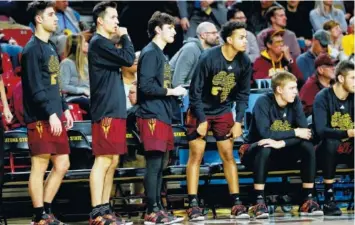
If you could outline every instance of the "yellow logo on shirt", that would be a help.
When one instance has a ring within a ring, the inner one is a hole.
[[[349,114],[347,113],[342,115],[341,112],[336,112],[332,115],[331,120],[331,124],[332,128],[337,128],[335,129],[343,130],[354,129],[354,124]]]
[[[56,85],[57,83],[58,76],[59,70],[60,67],[58,58],[56,56],[52,55],[49,60],[48,65],[48,69],[50,73],[51,81],[51,85]]]
[[[271,124],[270,130],[275,131],[288,131],[292,129],[292,128],[288,121],[286,119],[285,121],[279,120],[275,120],[272,125]]]
[[[164,68],[164,88],[170,88],[172,87],[171,80],[171,68],[169,64],[167,63],[165,63]]]
[[[232,89],[234,88],[236,84],[235,77],[234,73],[231,73],[227,74],[227,72],[223,71],[222,71],[213,77],[212,83],[212,87],[211,94],[215,96],[220,95],[220,101],[221,103],[225,101],[226,101],[227,98]]]

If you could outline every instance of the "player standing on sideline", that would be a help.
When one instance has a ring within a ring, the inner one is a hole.
[[[206,142],[204,139],[210,127],[216,140],[219,153],[223,162],[224,171],[228,184],[231,197],[233,202],[233,206],[231,212],[231,218],[249,218],[246,208],[242,204],[239,197],[239,190],[238,173],[235,160],[233,154],[234,139],[242,135],[242,129],[241,125],[245,109],[247,108],[250,90],[250,82],[252,70],[250,60],[245,52],[247,44],[245,24],[240,22],[228,22],[222,28],[220,34],[223,39],[225,44],[207,50],[201,55],[190,86],[190,109],[187,114],[186,123],[190,150],[187,166],[187,179],[189,202],[189,208],[187,212],[190,220],[204,220],[202,209],[199,208],[197,195],[200,165],[205,150]],[[236,104],[236,117],[234,122],[232,108],[234,101]]]
[[[32,201],[34,209],[33,225],[59,225],[63,223],[56,219],[52,213],[51,208],[51,204],[61,184],[63,178],[68,169],[70,164],[68,155],[70,151],[67,134],[62,122],[63,112],[66,120],[65,128],[70,129],[73,125],[73,120],[67,105],[61,95],[58,82],[59,66],[59,57],[54,44],[49,41],[49,37],[56,29],[58,20],[55,13],[52,2],[37,1],[28,4],[28,12],[30,15],[31,21],[35,26],[35,30],[34,35],[26,45],[23,50],[22,57],[22,81],[24,113],[24,118],[28,131],[28,141],[31,152],[31,172],[29,180],[29,191]],[[51,160],[53,167],[44,184],[43,183],[44,175]]]
[[[93,18],[96,25],[96,32],[90,41],[88,54],[90,86],[92,125],[92,146],[95,157],[95,161],[90,174],[90,183],[92,207],[92,211],[90,214],[90,225],[100,225],[133,224],[124,221],[120,218],[116,217],[110,206],[110,196],[113,183],[114,173],[119,161],[119,155],[127,153],[126,140],[126,100],[123,81],[120,72],[120,66],[132,66],[135,58],[135,53],[126,28],[119,27],[118,16],[116,3],[112,2],[102,2],[95,5],[93,12]],[[115,35],[120,36],[122,48],[117,48],[111,38]]]
[[[137,124],[140,132],[140,136],[144,146],[146,162],[146,171],[144,179],[144,184],[146,193],[148,200],[147,213],[145,217],[145,224],[155,224],[160,223],[169,224],[181,221],[184,218],[176,218],[165,211],[161,203],[161,196],[162,178],[164,154],[174,148],[174,139],[171,125],[172,121],[172,96],[181,96],[186,95],[187,90],[179,86],[171,90],[172,76],[169,62],[164,54],[163,50],[168,43],[173,43],[176,32],[174,25],[174,18],[168,14],[159,12],[154,13],[148,23],[148,35],[152,40],[142,51],[138,63],[138,103],[139,107],[136,113],[137,117]]]

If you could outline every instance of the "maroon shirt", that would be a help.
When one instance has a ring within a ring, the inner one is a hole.
[[[303,106],[303,109],[307,117],[311,115],[312,115],[312,108],[314,100],[316,95],[320,90],[324,88],[320,82],[319,83],[318,77],[314,74],[310,77],[309,77],[303,87],[301,88],[300,93],[299,95]]]

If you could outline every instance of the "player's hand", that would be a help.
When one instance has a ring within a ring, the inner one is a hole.
[[[51,134],[54,136],[60,136],[62,131],[62,124],[56,113],[52,114],[49,118],[49,121],[51,129]]]
[[[241,136],[242,134],[242,127],[241,123],[237,122],[235,122],[229,133],[226,135],[227,137],[233,140]]]
[[[347,131],[348,137],[349,137],[353,138],[355,135],[355,129],[350,129],[348,130]]]
[[[262,146],[268,148],[280,149],[284,147],[285,147],[285,142],[281,140],[282,141],[276,141],[272,139],[263,139],[258,142],[258,146]]]
[[[183,17],[180,21],[180,24],[183,30],[186,31],[187,31],[190,26],[189,21],[186,17],[184,19]]]
[[[208,124],[206,120],[205,122],[200,123],[198,127],[197,128],[197,132],[201,137],[202,138],[206,136],[208,128]]]
[[[117,33],[120,37],[124,35],[128,35],[128,33],[127,28],[123,27],[119,27],[117,30]]]
[[[69,109],[65,111],[64,114],[67,121],[66,124],[65,128],[67,129],[67,130],[72,128],[73,126],[73,119]]]
[[[312,133],[310,129],[306,128],[297,128],[293,131],[295,131],[295,136],[302,139],[309,140],[311,139],[312,135]]]
[[[11,123],[11,122],[13,118],[13,116],[8,106],[6,107],[4,107],[4,111],[3,112],[5,119],[5,120],[7,123]]]

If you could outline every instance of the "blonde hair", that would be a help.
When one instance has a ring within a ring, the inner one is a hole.
[[[81,34],[72,34],[67,37],[64,55],[66,59],[67,57],[71,59],[75,62],[76,68],[79,75],[79,79],[81,80],[85,80],[88,78],[86,73],[85,75],[85,67],[88,63],[87,55],[83,52],[83,45],[86,41],[86,38]]]
[[[284,87],[283,86],[290,81],[298,82],[297,81],[297,79],[293,74],[286,71],[281,71],[283,72],[279,72],[272,76],[271,82],[271,86],[274,93],[275,93],[278,86]]]
[[[319,1],[316,1],[315,3],[315,7],[317,10],[319,14],[320,15],[324,17],[328,15],[325,11],[324,7],[324,3],[323,0]],[[336,17],[338,13],[335,9],[334,4],[332,4],[330,13],[335,12]]]

